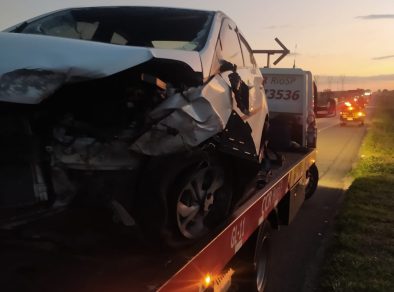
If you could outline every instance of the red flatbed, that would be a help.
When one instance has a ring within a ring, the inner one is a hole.
[[[150,246],[143,238],[137,229],[116,227],[100,212],[72,208],[56,214],[45,216],[38,220],[9,230],[0,230],[0,270],[1,274],[0,285],[2,291],[154,291],[199,291],[204,277],[209,274],[214,278],[223,273],[226,266],[246,241],[292,188],[299,183],[303,184],[306,170],[315,162],[316,150],[305,153],[285,153],[286,160],[283,166],[274,169],[271,181],[263,189],[251,189],[248,197],[222,226],[221,231],[200,243],[188,248],[170,251]],[[293,192],[290,196],[297,196],[297,192]]]

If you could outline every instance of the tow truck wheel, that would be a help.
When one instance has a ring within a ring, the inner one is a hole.
[[[312,164],[309,169],[308,169],[306,174],[307,180],[305,188],[305,199],[310,199],[316,190],[318,184],[319,176],[318,170],[316,164]]]
[[[189,245],[215,229],[229,215],[232,198],[232,190],[229,177],[219,160],[205,153],[166,162],[166,167],[160,162],[158,179],[148,185],[149,192],[142,187],[136,208],[140,207],[139,222],[147,235],[159,243],[171,247],[179,247]]]
[[[234,280],[235,285],[238,289],[235,291],[241,291],[264,292],[266,289],[268,278],[269,267],[268,267],[270,255],[270,238],[271,228],[269,222],[265,221],[261,226],[255,238],[254,245],[251,244],[245,247],[245,249],[240,251],[242,259],[238,264],[238,276],[237,273],[237,268]]]
[[[254,262],[255,268],[256,280],[255,278],[256,286],[256,291],[260,292],[265,291],[266,286],[268,278],[268,269],[269,253],[270,249],[269,246],[270,226],[268,222],[265,222],[260,231],[259,237],[257,243]]]

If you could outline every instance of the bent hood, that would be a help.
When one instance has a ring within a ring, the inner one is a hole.
[[[184,62],[197,72],[202,71],[199,53],[194,51],[167,50],[125,46],[80,40],[38,35],[7,33],[2,32],[0,36],[0,101],[29,104],[38,104],[65,84],[85,80],[103,78],[138,65],[154,58],[172,59]]]

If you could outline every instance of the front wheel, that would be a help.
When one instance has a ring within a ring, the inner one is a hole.
[[[232,192],[230,175],[219,159],[205,153],[168,161],[163,161],[153,169],[155,173],[148,172],[146,176],[147,180],[142,183],[135,208],[139,210],[137,219],[145,234],[150,238],[171,247],[176,247],[188,245],[208,234],[224,221],[229,213],[232,200]]]
[[[227,217],[231,202],[231,188],[228,187],[228,181],[223,167],[217,162],[211,160],[209,161],[201,161],[196,167],[175,183],[168,194],[168,198],[170,206],[170,219],[176,219],[172,222],[169,222],[169,228],[175,229],[180,238],[184,238],[192,240],[203,236],[222,222]]]

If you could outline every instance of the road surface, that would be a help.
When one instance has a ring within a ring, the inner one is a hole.
[[[342,128],[339,124],[339,116],[318,119],[318,150],[317,165],[319,169],[319,186],[314,196],[304,204],[292,224],[281,228],[279,232],[273,232],[272,239],[272,252],[269,282],[267,292],[306,292],[313,291],[314,280],[323,256],[325,243],[342,198],[343,192],[349,182],[347,174],[358,157],[359,150],[366,128],[353,124]]]

